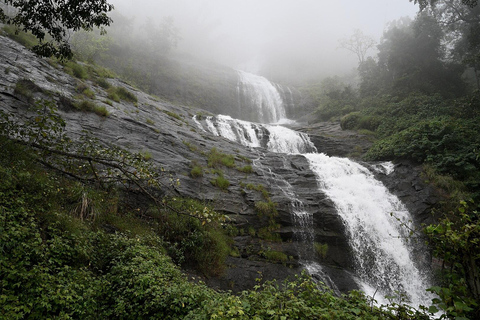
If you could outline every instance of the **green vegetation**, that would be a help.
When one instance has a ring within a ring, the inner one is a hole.
[[[247,165],[243,167],[237,167],[237,170],[244,173],[253,173],[253,169],[251,165]]]
[[[230,182],[222,175],[224,174],[219,174],[215,179],[211,180],[211,184],[215,186],[216,186],[222,190],[226,191],[230,185]]]
[[[135,103],[138,101],[136,96],[132,93],[123,87],[117,87],[116,89],[116,93],[119,97],[121,99],[125,101]]]
[[[360,59],[359,68],[360,82],[357,90],[343,84],[336,78],[329,78],[304,90],[315,102],[317,107],[313,115],[317,121],[335,120],[340,122],[342,128],[367,133],[369,138],[374,140],[373,145],[364,156],[364,160],[406,160],[422,165],[424,169],[423,178],[437,189],[444,199],[434,211],[435,223],[423,227],[434,254],[443,263],[437,279],[439,285],[429,289],[439,295],[434,308],[445,311],[444,318],[455,319],[479,318],[480,314],[480,256],[478,251],[480,218],[478,214],[480,207],[480,114],[479,57],[480,43],[478,39],[480,8],[477,4],[468,7],[469,1],[415,1],[430,9],[419,14],[413,21],[404,20],[391,24],[384,34],[379,44],[377,57]]]
[[[34,102],[34,93],[36,92],[40,92],[43,90],[37,86],[34,82],[28,79],[19,79],[15,85],[14,92],[15,94],[20,95],[26,98],[27,102],[32,103]]]
[[[328,251],[328,244],[324,243],[324,244],[316,242],[314,242],[314,248],[316,253],[323,259],[325,259],[327,255]]]
[[[174,112],[166,110],[163,110],[163,112],[169,116],[178,120],[182,120],[182,117],[178,114]]]
[[[132,93],[126,89],[122,87],[109,87],[107,90],[107,98],[116,102],[120,102],[120,100],[123,100],[129,102],[135,103],[138,101],[136,96]]]
[[[69,74],[79,79],[83,80],[88,78],[89,76],[88,72],[85,66],[76,62],[77,61],[68,61],[64,63],[64,71]]]
[[[202,167],[198,165],[194,165],[192,169],[191,170],[190,175],[194,178],[202,177],[204,174],[203,168]]]
[[[55,3],[51,2],[39,3],[31,3],[27,5],[22,1],[6,0],[2,2],[9,7],[4,6],[0,7],[0,22],[4,23],[15,28],[19,28],[32,34],[39,41],[31,48],[35,53],[45,57],[55,56],[59,58],[71,58],[72,54],[69,41],[69,30],[77,31],[81,29],[91,30],[94,27],[102,28],[111,24],[112,19],[106,14],[113,9],[113,5],[108,4],[106,0],[86,1],[80,1],[77,5],[73,6],[68,2],[63,2]]]
[[[91,112],[95,113],[100,116],[104,116],[105,117],[109,115],[109,113],[105,106],[99,106],[93,102],[86,100],[82,100],[82,101],[74,103],[74,107],[82,111]]]
[[[89,86],[82,82],[79,82],[77,85],[76,90],[77,92],[82,94],[88,98],[93,99],[95,98],[95,94],[91,88]]]
[[[221,152],[216,149],[217,148],[212,148],[208,154],[208,167],[213,168],[217,168],[221,166],[222,165],[228,168],[232,168],[235,167],[235,159],[233,155],[229,155]]]
[[[271,250],[270,247],[269,249],[262,252],[262,255],[268,260],[274,262],[278,262],[283,263],[288,261],[288,256],[284,253],[280,251]]]

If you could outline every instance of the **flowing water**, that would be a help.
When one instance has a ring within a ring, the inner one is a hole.
[[[308,160],[311,170],[315,173],[319,189],[331,199],[347,230],[347,237],[355,259],[355,272],[359,285],[368,294],[372,295],[378,291],[378,296],[396,295],[401,294],[406,300],[415,306],[428,304],[431,298],[424,290],[429,287],[428,278],[416,264],[412,255],[412,245],[408,239],[408,235],[402,224],[408,225],[412,219],[405,207],[381,182],[377,181],[368,169],[346,158],[330,157],[324,154],[318,154],[308,135],[294,131],[278,125],[261,124],[233,119],[228,116],[219,116],[194,120],[201,129],[252,148],[264,148],[272,152],[303,154]],[[284,178],[273,174],[269,168],[263,168],[259,162],[253,162],[259,170],[268,171],[269,175],[291,200],[292,221],[296,227],[296,240],[301,242],[303,247],[299,252],[301,262],[310,273],[322,273],[321,266],[315,262],[313,246],[315,238],[313,216],[307,212],[295,193],[294,189]],[[248,98],[256,102],[259,119],[263,122],[277,122],[285,118],[284,103],[279,89],[262,77],[239,72],[239,100]],[[394,169],[392,164],[379,165],[377,169],[388,175]]]
[[[242,71],[238,71],[238,77],[237,93],[239,108],[243,112],[249,112],[250,118],[262,123],[275,123],[287,117],[284,104],[281,93],[277,90],[276,86],[265,78],[260,76]]]

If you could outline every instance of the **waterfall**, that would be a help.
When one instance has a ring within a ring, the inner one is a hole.
[[[277,125],[260,124],[231,118],[230,116],[220,115],[216,116],[208,116],[200,119],[194,115],[194,121],[201,130],[209,132],[217,136],[221,136],[228,139],[249,147],[262,147],[267,149],[272,152],[283,153],[293,153],[297,154],[311,152],[316,152],[316,148],[309,138],[307,134],[302,133]]]
[[[430,286],[428,278],[415,263],[407,233],[403,225],[409,225],[412,219],[405,207],[381,182],[377,181],[368,169],[346,158],[330,157],[324,154],[319,154],[307,135],[277,125],[259,124],[220,115],[215,117],[206,117],[194,120],[201,129],[252,148],[264,148],[272,152],[302,154],[308,159],[311,170],[315,173],[319,189],[331,199],[345,226],[349,243],[355,259],[355,273],[359,284],[369,296],[377,292],[376,300],[381,296],[398,296],[398,292],[414,306],[429,305],[432,297],[424,290]],[[291,209],[292,219],[297,229],[295,239],[304,243],[304,247],[299,251],[300,261],[311,274],[320,274],[324,277],[321,266],[313,260],[313,247],[315,236],[312,214],[307,213],[292,187],[286,180],[271,173],[271,171],[254,162],[257,167],[265,172],[268,170],[271,178],[291,200]],[[240,80],[239,90],[243,99],[250,98],[257,106],[259,117],[263,122],[278,121],[286,116],[278,90],[264,78],[239,71]],[[374,170],[388,174],[395,170],[392,164],[374,166]]]
[[[284,103],[281,95],[274,84],[263,77],[242,71],[238,71],[238,75],[239,79],[237,87],[238,105],[240,111],[249,119],[258,121],[262,123],[274,123],[278,122],[286,117],[286,113]]]
[[[377,181],[369,170],[357,163],[353,162],[346,158],[330,157],[324,154],[304,154],[309,161],[311,169],[316,175],[321,190],[325,192],[333,202],[347,229],[349,242],[355,256],[355,270],[362,283],[370,287],[378,289],[382,296],[398,296],[397,292],[405,296],[408,301],[416,305],[428,304],[431,298],[424,289],[429,287],[427,278],[416,265],[411,253],[407,230],[401,224],[410,225],[412,219],[406,208],[381,182]]]

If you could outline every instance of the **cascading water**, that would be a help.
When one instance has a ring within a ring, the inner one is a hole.
[[[407,224],[411,219],[408,212],[396,196],[392,195],[383,184],[376,180],[368,169],[346,158],[330,157],[324,154],[310,153],[317,151],[308,136],[280,126],[265,125],[242,121],[219,115],[215,117],[208,117],[194,120],[201,129],[253,148],[263,147],[273,152],[303,154],[308,159],[311,169],[316,175],[319,187],[334,203],[337,211],[344,223],[348,234],[349,242],[355,257],[355,270],[360,285],[367,294],[374,295],[374,291],[384,295],[395,295],[398,291],[414,305],[427,305],[431,298],[424,290],[429,287],[428,279],[420,270],[413,260],[406,234],[400,223]],[[280,98],[272,92],[272,84],[264,78],[245,73],[239,71],[240,79],[239,89],[243,98],[250,97],[257,104],[259,117],[262,122],[278,121],[286,116]],[[306,245],[300,252],[300,258],[306,269],[313,273],[322,273],[320,265],[313,260],[308,252],[313,251],[315,236],[313,229],[313,217],[304,210],[303,205],[297,198],[291,185],[281,177],[271,175],[273,180],[286,186],[282,189],[291,200],[292,219],[301,231],[296,233],[298,239]],[[393,170],[392,165],[379,168],[387,174]]]
[[[194,119],[198,127],[204,131],[208,131],[217,136],[221,136],[228,139],[249,147],[263,147],[273,152],[282,153],[299,153],[316,152],[316,148],[310,140],[308,135],[277,125],[260,124],[231,118],[230,116],[220,115],[214,117],[208,116],[200,119],[195,116]]]
[[[238,71],[239,79],[237,87],[237,92],[239,108],[249,119],[264,123],[277,123],[282,119],[286,118],[286,114],[283,100],[281,94],[273,84],[265,78],[260,76],[242,71]]]
[[[415,264],[410,250],[411,246],[408,241],[408,234],[402,224],[409,225],[412,217],[396,196],[392,195],[382,183],[376,180],[371,172],[359,164],[344,158],[330,157],[324,154],[304,154],[309,161],[311,169],[316,174],[320,187],[329,197],[333,202],[346,227],[350,244],[354,253],[356,274],[361,280],[366,292],[370,288],[378,289],[383,296],[395,296],[398,291],[411,302],[417,305],[430,303],[431,297],[425,291],[428,286],[428,279]]]

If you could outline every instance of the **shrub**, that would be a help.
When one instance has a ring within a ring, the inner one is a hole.
[[[323,244],[316,242],[314,242],[314,248],[316,253],[323,259],[325,259],[327,255],[328,251],[328,244]]]
[[[340,123],[342,129],[346,130],[347,129],[351,129],[349,130],[355,129],[358,125],[360,117],[360,112],[352,112],[342,117]]]
[[[227,190],[230,185],[230,183],[227,179],[222,176],[219,176],[213,180],[211,180],[211,183],[219,188],[223,190]]]
[[[288,260],[288,256],[284,253],[280,251],[271,250],[267,250],[263,252],[263,254],[267,260],[275,262],[287,262]]]
[[[245,173],[252,173],[253,171],[253,169],[251,165],[246,165],[246,166],[239,168],[236,169],[239,171]]]
[[[114,101],[118,103],[120,102],[120,98],[117,93],[115,87],[111,87],[107,89],[107,98]]]
[[[11,39],[16,41],[26,47],[31,49],[33,47],[38,44],[38,40],[35,36],[30,33],[32,32],[25,32],[12,25],[4,25],[2,29],[7,35]]]
[[[194,178],[202,177],[204,173],[203,172],[203,168],[201,166],[197,165],[196,165],[191,169],[190,175]]]
[[[132,93],[123,87],[117,87],[116,89],[116,93],[119,97],[119,98],[128,102],[130,102],[134,103],[138,101],[136,96]]]
[[[278,213],[276,208],[277,204],[271,201],[266,202],[260,201],[255,203],[255,207],[256,211],[259,216],[264,216],[269,217],[276,216]]]
[[[107,82],[105,78],[101,77],[99,78],[95,81],[97,85],[98,85],[104,89],[109,89],[111,86],[109,82],[108,81]]]
[[[88,73],[84,66],[81,65],[73,61],[69,61],[65,63],[65,72],[79,79],[84,79],[88,78]]]
[[[102,116],[107,116],[110,114],[109,113],[105,106],[99,106],[92,102],[90,101],[84,100],[78,103],[74,103],[74,106],[78,109],[84,111],[97,113],[95,114]]]
[[[208,167],[217,168],[221,165],[225,166],[229,168],[233,168],[235,165],[235,160],[233,155],[228,155],[223,153],[219,151],[215,148],[212,148],[208,155]]]

